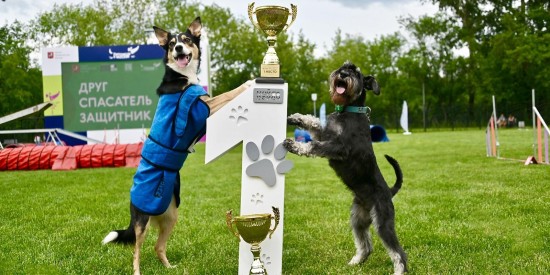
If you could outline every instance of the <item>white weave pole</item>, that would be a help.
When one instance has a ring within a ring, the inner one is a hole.
[[[536,146],[537,142],[536,121],[535,106],[535,89],[532,89],[532,116],[533,134],[533,156],[536,156],[537,154],[537,150]]]
[[[500,157],[499,152],[499,146],[500,146],[498,138],[498,130],[497,115],[496,108],[495,97],[493,94],[492,98],[493,108],[493,118],[495,131],[496,147],[496,155],[497,159]]]

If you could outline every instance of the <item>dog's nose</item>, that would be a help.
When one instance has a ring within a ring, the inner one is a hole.
[[[349,77],[350,74],[349,73],[345,71],[341,71],[339,74],[340,78],[344,78]]]
[[[182,52],[183,50],[183,46],[181,45],[176,45],[175,47],[175,51],[178,52]]]

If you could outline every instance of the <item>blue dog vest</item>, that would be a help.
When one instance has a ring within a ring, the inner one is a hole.
[[[142,157],[134,177],[133,185],[130,192],[131,202],[137,209],[149,215],[159,215],[165,212],[169,205],[173,194],[178,207],[180,203],[180,180],[179,171],[182,167],[186,158],[192,147],[206,132],[206,120],[210,112],[208,105],[198,97],[208,95],[201,86],[192,85],[177,93],[160,95],[157,107],[149,135],[143,146],[141,155]]]

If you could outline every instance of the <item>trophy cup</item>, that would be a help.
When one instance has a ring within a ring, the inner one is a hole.
[[[290,23],[288,24],[290,12],[288,8],[280,6],[261,6],[254,9],[254,2],[248,5],[248,14],[250,19],[256,28],[260,30],[267,35],[268,49],[263,59],[261,66],[261,77],[280,78],[280,69],[279,60],[276,53],[275,48],[277,38],[276,36],[281,32],[287,30],[296,18],[297,12],[297,8],[295,5],[291,4],[292,15]],[[254,15],[256,15],[256,20],[253,19]]]
[[[278,208],[272,207],[274,213],[274,217],[270,214],[255,214],[233,217],[230,209],[226,214],[226,221],[227,225],[231,231],[237,238],[241,237],[247,243],[251,244],[251,251],[253,255],[253,260],[249,274],[267,274],[265,267],[260,258],[261,247],[258,245],[269,235],[270,239],[278,225],[280,217],[280,213]],[[273,229],[270,229],[272,219],[275,219],[275,224]],[[234,228],[233,223],[237,230],[236,232]]]

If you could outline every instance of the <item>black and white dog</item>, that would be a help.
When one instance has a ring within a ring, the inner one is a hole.
[[[205,132],[207,118],[245,90],[251,85],[250,81],[233,90],[212,98],[198,85],[197,72],[200,62],[200,38],[202,26],[201,20],[198,16],[189,26],[187,32],[171,33],[157,27],[154,30],[160,45],[166,52],[164,57],[165,73],[158,89],[159,101],[148,138],[144,144],[141,154],[142,158],[136,172],[130,194],[131,200],[130,211],[131,217],[130,224],[126,230],[116,230],[109,233],[103,240],[103,245],[110,242],[125,243],[135,243],[133,264],[134,274],[140,274],[140,251],[150,224],[159,226],[159,234],[155,248],[158,258],[167,267],[172,267],[166,256],[167,242],[177,221],[178,215],[180,180],[179,172],[193,145]]]
[[[306,143],[300,143],[290,139],[285,140],[283,144],[288,151],[301,156],[314,157],[323,157],[329,159],[329,164],[344,183],[354,194],[354,198],[351,210],[351,224],[356,246],[356,254],[348,264],[355,265],[365,261],[373,250],[369,227],[373,225],[386,247],[393,262],[395,275],[407,272],[407,256],[399,242],[395,231],[393,197],[402,186],[402,173],[397,161],[389,156],[385,156],[394,169],[396,176],[396,182],[391,189],[387,184],[378,167],[372,145],[368,108],[365,104],[367,90],[371,90],[377,95],[381,92],[374,77],[363,75],[358,67],[348,61],[342,66],[331,73],[329,80],[331,101],[337,105],[337,111],[327,117],[326,126],[321,124],[319,119],[310,115],[293,114],[288,117],[288,124],[297,126],[308,130],[312,136],[313,141]]]

